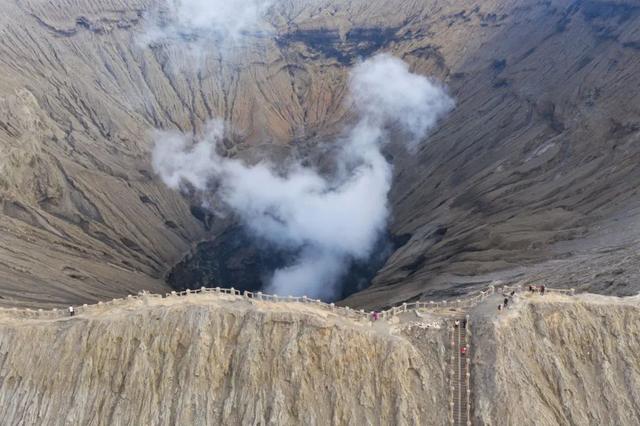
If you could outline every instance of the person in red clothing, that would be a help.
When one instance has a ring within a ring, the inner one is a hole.
[[[461,349],[461,355],[464,356],[466,355],[467,351],[467,346],[463,346]]]

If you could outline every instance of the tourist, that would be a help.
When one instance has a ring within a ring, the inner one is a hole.
[[[69,314],[70,316],[74,316],[75,314],[75,312],[73,306],[71,306],[68,308]]]
[[[544,295],[545,291],[545,287],[543,284],[540,288],[541,295]]]

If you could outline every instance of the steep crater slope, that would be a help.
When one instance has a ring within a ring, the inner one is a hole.
[[[386,2],[344,4],[334,21],[329,2],[317,11],[315,2],[301,2],[273,11],[270,37],[256,35],[233,53],[213,50],[195,67],[191,39],[164,40],[145,46],[139,41],[146,30],[145,14],[156,6],[152,2],[110,2],[60,1],[52,3],[10,1],[2,18],[0,102],[0,141],[2,148],[0,181],[2,242],[0,249],[0,304],[48,305],[91,301],[146,289],[165,292],[164,273],[190,249],[192,243],[218,235],[229,223],[212,219],[211,214],[160,184],[150,169],[151,130],[155,128],[200,132],[211,118],[223,118],[233,130],[225,142],[228,155],[240,155],[249,159],[280,158],[305,148],[309,140],[338,131],[345,116],[343,106],[345,66],[334,57],[307,51],[297,38],[306,31],[316,31],[330,21],[352,29],[346,39],[351,60],[381,46],[379,31],[358,29],[382,26],[385,21],[395,29],[417,5],[411,3],[391,14],[392,6]]]
[[[638,7],[625,1],[468,1],[442,2],[394,1],[305,1],[277,6],[268,17],[273,36],[255,35],[234,55],[214,51],[194,68],[186,40],[169,40],[144,47],[138,43],[151,2],[60,0],[53,2],[8,2],[1,20],[4,35],[0,41],[0,157],[1,229],[0,260],[0,305],[42,305],[92,301],[143,289],[165,291],[164,273],[201,239],[213,239],[229,226],[160,184],[149,167],[150,128],[200,132],[211,117],[222,117],[234,128],[225,144],[227,154],[256,159],[306,155],[316,142],[337,133],[350,117],[344,106],[346,71],[359,57],[383,50],[405,59],[418,72],[445,80],[457,102],[457,109],[416,155],[410,155],[391,145],[388,150],[395,163],[396,183],[392,196],[393,218],[389,233],[407,243],[393,253],[368,290],[349,299],[347,304],[377,306],[425,296],[450,295],[491,279],[517,280],[529,276],[552,279],[605,292],[631,293],[637,272],[636,233],[638,106]]]
[[[573,2],[519,2],[497,5],[493,3],[467,9],[430,27],[450,71],[447,81],[458,102],[457,107],[415,157],[395,156],[396,178],[392,199],[394,213],[391,233],[412,236],[406,245],[393,254],[369,290],[348,299],[346,303],[379,307],[381,299],[392,303],[419,297],[450,297],[490,281],[544,283],[619,295],[638,294],[638,283],[638,140],[640,132],[638,121],[640,58],[635,41],[639,38],[640,9],[632,2],[577,1]],[[462,56],[448,49],[456,43],[455,29],[475,34],[478,44],[464,37]]]

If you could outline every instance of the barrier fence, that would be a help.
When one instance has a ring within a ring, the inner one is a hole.
[[[464,297],[452,300],[407,302],[382,311],[373,311],[357,310],[344,306],[340,306],[304,296],[284,296],[265,294],[261,292],[242,292],[233,288],[211,288],[203,287],[194,290],[174,291],[162,295],[143,292],[136,295],[129,295],[125,298],[115,299],[90,305],[73,306],[74,315],[99,311],[107,306],[121,305],[125,302],[140,300],[145,301],[156,299],[179,297],[201,294],[213,294],[228,296],[238,299],[276,303],[293,303],[312,304],[324,309],[340,314],[346,317],[361,320],[382,319],[389,319],[407,312],[443,308],[466,308],[474,306],[478,303],[496,292],[496,286],[490,285],[484,290],[473,293]],[[69,309],[37,309],[1,308],[0,313],[10,313],[14,318],[37,319],[52,319],[66,317],[70,315]],[[512,286],[502,285],[497,287],[504,293],[527,291],[523,285]],[[544,292],[575,295],[575,289],[553,289],[545,288]]]

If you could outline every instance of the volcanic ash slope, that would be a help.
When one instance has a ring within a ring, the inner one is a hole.
[[[491,319],[476,322],[474,339],[476,348],[474,389],[476,405],[476,422],[480,424],[543,425],[640,425],[640,297],[620,298],[586,295],[572,298],[555,295],[544,296],[528,296],[516,303],[512,309],[498,316],[496,312],[486,313]]]
[[[3,424],[83,425],[118,424],[158,425],[265,424],[341,424],[345,425],[382,424],[447,424],[447,411],[445,329],[395,329],[384,324],[357,323],[309,305],[293,306],[191,296],[185,299],[153,299],[125,302],[115,307],[97,307],[89,314],[56,320],[18,320],[7,311],[0,312],[0,416]]]

